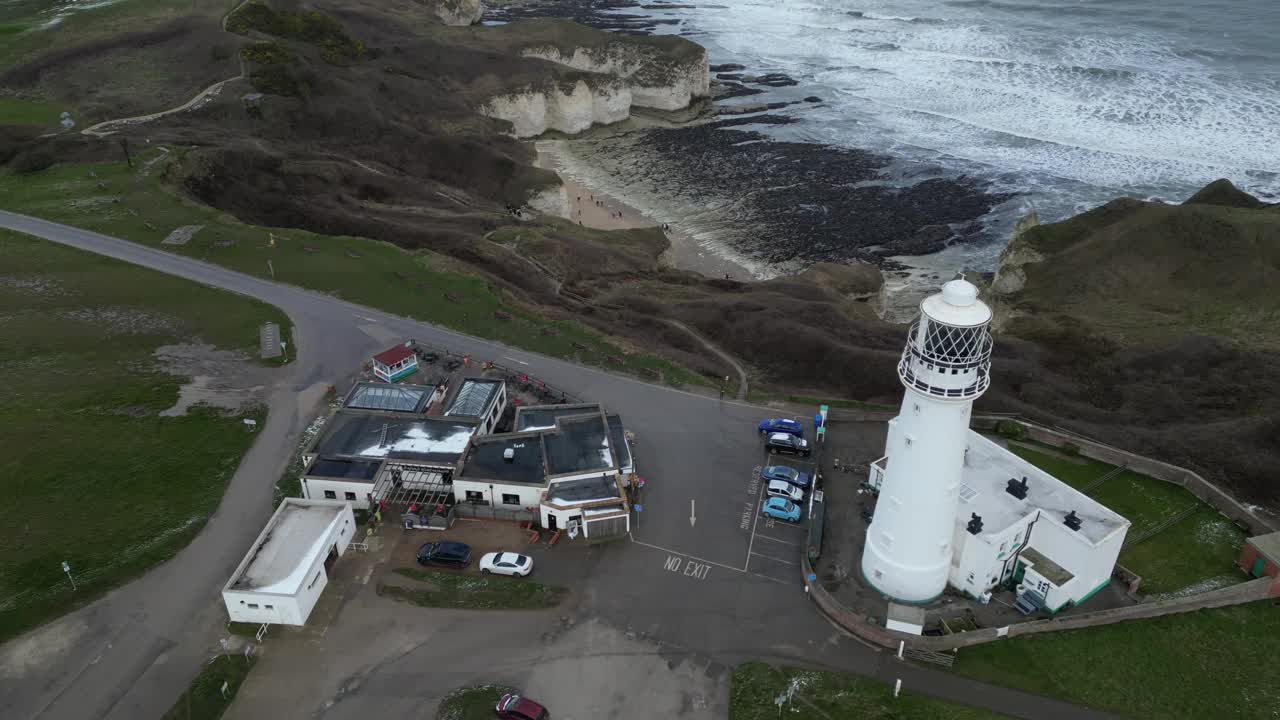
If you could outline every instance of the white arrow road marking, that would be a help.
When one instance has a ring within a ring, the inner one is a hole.
[[[690,521],[691,527],[695,525],[696,521],[695,503],[694,499],[691,499],[691,510]]]

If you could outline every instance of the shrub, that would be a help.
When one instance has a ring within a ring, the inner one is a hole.
[[[1064,453],[1075,456],[1080,455],[1081,449],[1079,445],[1070,442],[1066,442],[1060,448]]]
[[[252,31],[313,44],[320,48],[320,58],[332,64],[343,65],[361,61],[370,54],[365,44],[346,35],[340,22],[317,11],[297,12],[277,12],[259,2],[251,2],[244,5],[229,18],[227,24],[228,31],[247,36]]]
[[[286,96],[301,96],[301,86],[299,82],[289,71],[286,65],[272,64],[264,65],[250,73],[249,79],[254,88],[262,93]]]
[[[260,64],[286,64],[296,60],[296,55],[289,49],[276,43],[265,42],[267,43],[257,43],[242,48],[241,55],[244,60]]]
[[[996,426],[996,431],[998,435],[1007,439],[1016,440],[1022,440],[1027,436],[1028,432],[1026,426],[1019,422],[1012,420],[1000,420]]]

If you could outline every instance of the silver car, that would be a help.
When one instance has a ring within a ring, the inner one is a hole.
[[[782,480],[773,480],[768,483],[766,492],[769,497],[780,497],[795,503],[800,503],[804,497],[804,493],[803,489]]]

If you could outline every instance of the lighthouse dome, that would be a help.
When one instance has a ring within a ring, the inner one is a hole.
[[[977,287],[963,278],[957,278],[944,284],[941,292],[930,296],[921,302],[920,308],[923,315],[936,322],[957,327],[968,327],[987,324],[991,319],[992,313],[988,306],[979,300]]]

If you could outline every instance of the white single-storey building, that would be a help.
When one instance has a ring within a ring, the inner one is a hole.
[[[1026,612],[1042,609],[1052,612],[1083,602],[1109,582],[1130,524],[1125,518],[982,435],[970,429],[967,438],[952,545],[953,551],[948,583],[954,588],[977,599],[1005,583],[1015,586],[1018,607]],[[871,465],[870,485],[876,489],[889,458],[881,458]]]
[[[381,469],[387,463],[413,468],[415,471],[439,473],[447,481],[455,471],[477,427],[477,419],[457,417],[430,417],[407,413],[345,409],[333,414],[316,440],[302,455],[306,467],[302,479],[303,496],[307,498],[349,500],[363,507],[376,498],[376,485]]]
[[[331,570],[338,557],[345,552],[355,533],[356,525],[349,502],[286,498],[272,516],[222,590],[223,599],[231,620],[236,622],[304,625],[328,581]]]
[[[516,432],[475,438],[452,483],[459,508],[485,506],[540,523],[544,529],[561,530],[591,538],[620,536],[629,531],[630,514],[619,461],[632,462],[620,416],[606,416],[598,404],[521,407],[517,412]]]

